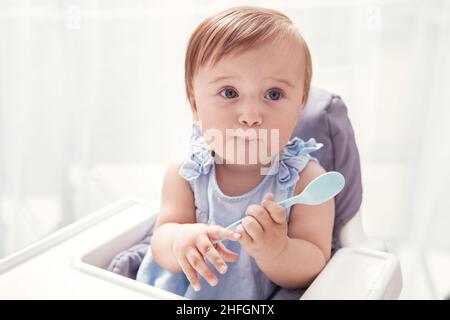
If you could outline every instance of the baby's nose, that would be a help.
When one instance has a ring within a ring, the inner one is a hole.
[[[243,112],[239,117],[239,123],[241,124],[249,127],[258,126],[262,124],[262,116],[257,112],[251,111],[253,112]]]
[[[250,127],[254,126],[258,126],[262,123],[261,122],[260,120],[243,120],[239,122],[242,124]]]

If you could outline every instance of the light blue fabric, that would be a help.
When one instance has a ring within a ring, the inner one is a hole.
[[[265,176],[258,186],[252,190],[240,196],[229,196],[224,194],[217,185],[214,159],[209,146],[202,135],[198,126],[194,123],[191,141],[191,153],[189,157],[182,165],[179,172],[189,183],[194,194],[195,201],[197,222],[215,225],[226,226],[245,216],[246,208],[252,204],[260,204],[265,193],[270,192],[274,194],[276,201],[280,201],[292,196],[300,173],[310,160],[318,160],[309,154],[322,146],[312,138],[306,142],[297,137],[290,140],[280,153],[276,156],[271,168],[279,164],[278,169],[275,174]],[[228,271],[223,275],[217,272],[214,267],[210,265],[212,271],[218,276],[219,283],[213,288],[201,277],[202,289],[197,293],[189,283],[183,273],[174,273],[161,269],[151,256],[151,249],[146,255],[138,271],[137,280],[175,293],[193,299],[269,299],[279,287],[272,282],[257,266],[254,259],[241,249],[239,242],[223,241],[226,247],[240,255],[237,262],[228,264]],[[289,222],[290,209],[288,209],[287,216]]]

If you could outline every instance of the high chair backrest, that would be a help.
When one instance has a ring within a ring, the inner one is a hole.
[[[362,202],[362,190],[360,160],[353,129],[349,119],[346,106],[340,97],[321,89],[315,87],[311,87],[307,102],[292,136],[296,136],[306,141],[310,138],[315,138],[317,142],[323,143],[323,148],[311,154],[317,158],[326,171],[337,171],[343,174],[346,180],[346,184],[341,193],[337,195],[336,199],[335,216],[335,223],[333,233],[333,252],[341,246],[338,236],[341,229],[359,210]]]

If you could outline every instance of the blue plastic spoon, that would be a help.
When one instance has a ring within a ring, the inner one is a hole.
[[[308,184],[300,194],[279,202],[277,203],[286,209],[287,209],[291,206],[296,204],[317,205],[325,202],[329,200],[339,193],[344,188],[345,182],[344,176],[338,172],[330,171],[316,178]],[[245,217],[225,227],[234,231],[235,231],[237,227]],[[213,242],[216,243],[223,240],[218,240]]]

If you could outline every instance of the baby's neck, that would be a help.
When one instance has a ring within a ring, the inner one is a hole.
[[[223,163],[225,164],[216,164],[216,168],[219,167],[224,173],[229,174],[238,174],[254,176],[254,175],[259,174],[262,167],[262,165],[260,164],[245,165],[239,164],[229,164]]]
[[[216,181],[221,191],[228,196],[238,196],[246,193],[252,190],[259,185],[265,176],[261,174],[261,168],[264,167],[260,164],[253,165],[219,164],[215,164],[216,172]]]

